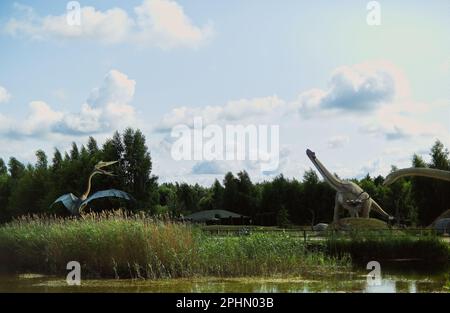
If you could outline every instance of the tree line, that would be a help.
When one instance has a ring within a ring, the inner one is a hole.
[[[269,181],[253,183],[246,171],[235,174],[228,172],[221,181],[217,180],[209,187],[184,183],[168,183],[158,184],[158,177],[152,174],[152,160],[142,131],[129,128],[122,133],[117,132],[100,147],[94,138],[90,137],[86,145],[77,146],[74,142],[69,152],[62,152],[56,149],[50,162],[43,150],[36,151],[36,164],[24,164],[12,156],[7,163],[0,157],[0,222],[6,222],[23,214],[52,214],[63,215],[68,214],[62,205],[50,205],[59,195],[72,192],[78,195],[84,192],[89,175],[98,161],[120,160],[110,169],[117,175],[112,177],[96,176],[92,191],[115,188],[130,192],[136,199],[136,203],[124,203],[117,199],[101,199],[92,202],[91,209],[98,210],[125,207],[130,210],[138,210],[154,215],[164,214],[175,218],[202,210],[222,209],[249,216],[254,224],[287,226],[292,225],[313,225],[319,222],[330,222],[333,217],[335,191],[311,169],[305,172],[300,179],[290,179],[280,175]],[[353,180],[372,196],[388,213],[395,217],[397,222],[409,225],[428,225],[443,212],[450,208],[450,183],[426,178],[403,178],[390,186],[383,186],[384,176],[372,177],[368,175],[362,179]],[[449,152],[439,140],[431,147],[429,163],[416,154],[412,158],[412,167],[426,167],[450,170]]]

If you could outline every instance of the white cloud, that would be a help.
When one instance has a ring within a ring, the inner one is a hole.
[[[154,148],[165,156],[158,155],[158,162],[165,162],[158,173],[166,181],[186,180],[193,182],[204,181],[210,183],[216,178],[222,179],[224,171],[236,172],[245,169],[256,182],[280,173],[293,177],[299,177],[303,171],[311,166],[305,158],[304,149],[312,144],[320,145],[317,149],[335,149],[347,145],[345,149],[333,150],[337,158],[345,158],[347,151],[361,146],[361,157],[352,157],[348,163],[334,169],[342,178],[363,177],[368,173],[372,176],[389,173],[391,164],[408,165],[410,156],[417,148],[437,138],[443,140],[450,138],[447,126],[433,119],[434,112],[440,112],[447,106],[448,102],[424,103],[413,101],[406,78],[398,68],[386,62],[374,62],[336,68],[331,76],[329,89],[311,89],[302,93],[303,102],[285,100],[276,96],[245,99],[230,101],[221,106],[189,107],[177,107],[164,116],[155,129],[165,138]],[[220,126],[224,124],[282,124],[280,147],[290,146],[289,152],[284,153],[280,150],[279,170],[262,174],[257,162],[237,161],[229,161],[173,163],[169,153],[172,143],[167,132],[176,125],[183,124],[192,127],[195,117],[201,117],[204,124],[216,124]],[[389,153],[383,152],[382,143],[401,149]],[[353,131],[352,139],[353,145],[349,147],[349,131]],[[309,119],[297,118],[304,117],[307,112]],[[296,112],[301,114],[293,114],[293,107]],[[400,144],[393,140],[402,140]],[[320,147],[325,141],[326,147]]]
[[[386,115],[382,113],[378,113],[376,117],[371,121],[364,124],[360,127],[361,132],[374,135],[382,135],[388,140],[403,140],[418,137],[440,137],[444,138],[448,132],[446,128],[442,124],[435,122],[424,122],[415,117],[408,116],[404,116],[400,114],[396,114]]]
[[[1,86],[0,87],[0,103],[8,102],[10,100],[11,96],[7,89]]]
[[[365,134],[382,135],[388,140],[404,140],[416,137],[432,137],[445,138],[449,132],[444,125],[437,122],[423,121],[423,115],[429,112],[440,104],[416,102],[412,99],[408,82],[402,71],[392,64],[384,61],[373,62],[339,67],[331,74],[328,90],[312,89],[304,92],[290,105],[299,110],[300,116],[307,118],[324,117],[338,119],[349,114],[356,114],[354,121],[359,124],[360,131]],[[329,141],[329,147],[336,145]]]
[[[11,126],[13,123],[12,119],[0,113],[0,133],[4,133],[8,132],[11,127]]]
[[[408,92],[408,86],[403,74],[394,66],[387,62],[378,61],[380,62],[363,63],[350,66],[343,66],[336,69],[332,74],[329,81],[329,85],[326,90],[318,89],[314,89],[308,90],[300,94],[297,100],[293,102],[293,106],[298,109],[300,114],[304,117],[313,117],[317,115],[321,115],[333,113],[344,113],[349,112],[363,114],[376,110],[382,105],[387,103],[394,99],[404,97]]]
[[[30,109],[30,113],[29,115],[21,125],[20,123],[18,130],[22,135],[31,136],[38,136],[46,133],[50,131],[52,126],[63,118],[63,113],[52,110],[49,105],[42,101],[32,101],[29,105]]]
[[[327,143],[329,148],[334,149],[340,148],[342,147],[349,142],[349,138],[348,136],[344,136],[338,135],[340,136],[334,136],[328,139]]]
[[[82,7],[80,11],[81,25],[68,25],[67,20],[67,14],[40,16],[34,12],[33,8],[18,4],[14,6],[19,16],[12,18],[6,23],[4,30],[9,34],[14,36],[21,35],[36,40],[63,39],[72,39],[81,38],[111,44],[129,42],[133,43],[154,45],[165,49],[183,46],[188,47],[197,47],[211,37],[213,30],[210,24],[200,27],[194,25],[179,4],[170,0],[144,0],[140,5],[134,8],[135,17],[131,17],[124,9],[114,8],[102,11],[90,6]]]
[[[200,108],[195,108],[181,107],[175,108],[168,114],[164,116],[162,120],[156,128],[157,131],[166,132],[176,125],[183,124],[191,127],[195,117],[201,117],[204,124],[221,123],[223,122],[230,123],[244,122],[253,120],[262,116],[272,116],[280,113],[279,111],[286,107],[284,101],[276,96],[248,99],[242,99],[229,102],[222,106],[208,106]]]
[[[136,82],[117,70],[112,70],[108,72],[99,88],[94,88],[88,98],[87,102],[82,104],[79,112],[67,112],[55,111],[46,103],[42,101],[34,101],[30,103],[30,112],[23,122],[17,122],[10,118],[0,115],[0,121],[2,125],[0,131],[16,138],[27,137],[43,137],[51,135],[66,135],[75,136],[109,132],[114,130],[121,129],[131,125],[135,126],[137,122],[134,107],[130,104],[134,95]]]
[[[111,9],[104,12],[96,10],[94,7],[85,7],[81,8],[81,25],[70,26],[67,22],[67,14],[63,14],[56,16],[50,15],[43,17],[37,15],[31,7],[19,4],[15,4],[16,12],[22,13],[19,17],[10,19],[5,26],[5,31],[11,35],[23,35],[36,40],[47,40],[53,38],[59,39],[66,38],[84,38],[97,40],[110,43],[119,42],[125,39],[127,34],[131,28],[133,23],[124,10],[117,8]]]
[[[388,62],[373,62],[339,67],[332,74],[330,80],[330,86],[329,90],[311,89],[301,94],[302,102],[289,102],[275,96],[230,101],[221,106],[209,106],[193,108],[185,107],[179,107],[170,111],[154,129],[165,134],[175,126],[181,124],[193,127],[194,118],[201,117],[204,125],[211,124],[239,124],[244,125],[255,124],[268,124],[291,125],[283,130],[290,133],[282,135],[294,139],[292,134],[302,128],[297,122],[319,124],[326,128],[329,120],[332,125],[348,125],[359,133],[357,137],[371,135],[382,137],[383,140],[392,141],[396,140],[413,141],[419,138],[426,141],[435,138],[449,138],[449,133],[445,126],[439,123],[423,119],[424,114],[441,104],[428,104],[412,101],[407,80],[400,70]],[[328,148],[335,149],[345,146],[351,140],[345,135],[328,134],[326,142]],[[296,110],[300,109],[300,117],[307,113],[310,120],[295,120],[292,110],[293,106]],[[164,149],[170,149],[171,142],[166,139],[164,143]],[[303,128],[303,133],[310,131]]]
[[[110,70],[104,78],[101,86],[93,89],[86,103],[82,105],[81,112],[73,114],[66,114],[62,122],[55,127],[55,130],[63,133],[74,134],[86,134],[100,132],[104,132],[132,125],[136,122],[136,119],[134,107],[129,104],[133,98],[135,91],[136,82],[124,74],[116,70]]]
[[[226,173],[226,168],[224,162],[212,161],[202,161],[195,164],[192,169],[192,174],[222,174]]]
[[[139,42],[154,42],[159,46],[163,48],[170,48],[178,46],[196,46],[203,42],[211,36],[213,32],[211,24],[201,27],[194,26],[190,19],[185,13],[182,7],[174,1],[162,0],[145,0],[142,4],[134,9],[137,17],[136,20],[137,30],[134,38]]]

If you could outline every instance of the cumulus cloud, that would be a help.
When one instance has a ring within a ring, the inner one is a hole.
[[[171,130],[174,126],[182,124],[192,127],[193,123],[195,117],[201,117],[204,124],[220,123],[225,122],[231,123],[248,120],[277,113],[277,110],[285,108],[284,101],[276,96],[248,99],[242,99],[234,101],[231,101],[222,106],[209,106],[197,108],[180,107],[175,108],[165,115],[160,123],[156,126],[155,130],[161,132],[166,132]]]
[[[134,9],[136,16],[134,23],[137,27],[133,38],[138,42],[154,42],[159,46],[163,48],[169,48],[177,46],[197,46],[209,38],[213,33],[213,29],[210,23],[202,27],[195,26],[179,4],[173,1],[165,0],[145,0],[142,4]]]
[[[348,136],[344,136],[338,135],[340,136],[334,136],[328,139],[327,143],[329,148],[334,149],[340,148],[342,147],[349,142],[349,138]]]
[[[54,111],[49,105],[42,101],[32,101],[29,105],[30,111],[29,115],[22,124],[18,125],[18,132],[23,135],[30,136],[37,136],[42,135],[50,131],[53,125],[62,119],[64,114],[61,112]]]
[[[4,133],[8,132],[12,125],[13,125],[13,120],[8,117],[0,113],[0,133]]]
[[[171,160],[169,152],[174,140],[169,136],[171,128],[181,124],[193,127],[194,119],[200,117],[205,128],[208,124],[215,124],[219,126],[236,124],[245,125],[255,124],[284,125],[280,148],[290,141],[294,142],[291,151],[280,149],[278,168],[272,171],[261,171],[260,163],[253,161],[193,161],[184,167],[183,179],[188,177],[198,182],[208,176],[209,182],[215,177],[221,178],[225,170],[235,172],[245,169],[255,179],[263,180],[270,176],[282,173],[298,177],[302,171],[310,167],[309,163],[298,162],[304,158],[304,148],[300,145],[323,139],[329,149],[337,149],[348,144],[351,140],[346,133],[333,133],[333,128],[338,125],[339,132],[345,129],[357,132],[351,139],[357,144],[380,144],[379,140],[370,136],[381,137],[383,142],[397,146],[397,141],[409,141],[412,146],[437,138],[449,138],[447,126],[432,120],[433,109],[438,108],[437,113],[447,106],[447,102],[433,104],[413,101],[406,78],[398,68],[387,62],[374,62],[338,67],[330,76],[328,89],[314,88],[301,93],[299,98],[291,101],[274,96],[235,100],[217,106],[191,107],[180,106],[171,110],[156,126],[154,130],[161,133],[164,138],[156,148],[165,152],[164,160]],[[371,155],[372,161],[360,164],[354,163],[335,168],[342,177],[362,177],[369,173],[373,175],[388,173],[391,164],[399,164],[395,159]],[[171,173],[161,175],[172,181],[181,178],[177,170],[181,167],[178,162]],[[311,124],[318,129],[324,127],[324,132],[313,133]],[[307,135],[296,137],[295,133]]]
[[[119,42],[125,39],[127,34],[132,26],[132,22],[124,10],[117,8],[111,9],[104,12],[96,10],[94,7],[83,7],[80,12],[81,16],[81,25],[70,25],[67,21],[67,14],[63,14],[56,16],[50,15],[43,17],[36,14],[33,8],[15,3],[16,12],[21,13],[18,17],[11,18],[5,25],[5,31],[11,35],[22,35],[37,40],[47,40],[53,38],[57,39],[68,38],[79,38],[94,39],[110,43]]]
[[[34,101],[29,104],[30,112],[23,122],[16,122],[9,118],[4,116],[0,116],[3,121],[3,126],[0,131],[16,138],[25,137],[41,137],[53,134],[78,136],[79,135],[89,135],[97,133],[103,133],[128,126],[136,124],[136,118],[134,108],[130,103],[134,95],[136,82],[117,70],[111,70],[106,74],[100,87],[93,89],[85,104],[83,103],[79,112],[63,112],[52,109],[50,105],[42,101]]]
[[[359,129],[363,134],[382,135],[387,141],[398,140],[407,140],[416,137],[445,137],[448,132],[443,125],[435,122],[423,121],[422,116],[432,110],[436,105],[428,103],[422,103],[412,100],[408,81],[402,71],[391,63],[384,61],[379,61],[348,66],[341,66],[334,70],[330,77],[328,89],[311,89],[301,93],[297,99],[290,105],[299,111],[300,117],[307,118],[325,117],[337,119],[352,114],[358,116],[354,120],[358,125]],[[327,143],[331,149],[345,143],[345,138],[335,138]]]
[[[377,109],[383,104],[390,102],[395,98],[404,96],[407,92],[408,87],[403,75],[395,66],[386,62],[373,62],[369,63],[364,63],[351,66],[343,66],[336,69],[331,76],[326,90],[318,89],[312,89],[301,93],[293,104],[298,109],[300,114],[304,117],[310,117],[321,114],[349,112],[356,113],[365,113],[373,111]]]
[[[385,114],[378,113],[373,121],[363,124],[360,128],[361,133],[384,136],[386,140],[392,141],[395,140],[403,140],[420,137],[440,137],[444,138],[449,131],[442,125],[436,122],[424,122],[415,117],[408,116],[404,116],[400,114],[385,115]]]
[[[222,161],[222,164],[217,161],[202,161],[195,164],[192,169],[192,174],[197,174],[195,175],[202,174],[215,174],[213,175],[219,174],[223,174],[227,171],[226,170],[223,165],[224,165]]]
[[[66,114],[61,121],[55,126],[54,130],[62,133],[71,134],[89,134],[108,131],[117,128],[122,128],[132,124],[136,120],[134,107],[130,103],[134,95],[136,82],[124,74],[116,70],[111,70],[105,76],[101,86],[92,90],[87,102],[83,104],[79,113],[74,113]]]
[[[62,39],[74,39],[79,38],[98,41],[110,44],[128,42],[142,44],[149,44],[164,48],[171,48],[181,46],[196,47],[212,36],[213,30],[211,24],[200,27],[194,25],[179,4],[170,0],[144,0],[140,5],[134,8],[134,16],[130,16],[124,9],[114,8],[102,11],[90,6],[80,7],[80,25],[70,25],[67,21],[67,14],[40,16],[30,7],[19,4],[15,4],[17,15],[6,23],[4,30],[9,34],[15,36],[22,36],[37,40]]]
[[[274,122],[281,123],[291,116],[294,110],[299,113],[300,117],[311,119],[322,117],[332,118],[336,120],[342,119],[343,123],[349,122],[343,119],[350,116],[361,133],[384,136],[388,140],[407,140],[418,136],[423,137],[436,137],[443,138],[447,136],[448,132],[442,124],[422,121],[422,116],[434,108],[433,104],[416,102],[412,100],[408,82],[402,71],[392,64],[384,61],[373,62],[337,67],[330,76],[328,88],[323,90],[317,88],[304,91],[296,100],[290,102],[276,96],[230,101],[221,106],[209,106],[193,108],[189,107],[177,107],[170,111],[155,128],[159,132],[168,132],[176,125],[183,124],[192,127],[194,118],[201,117],[204,124],[237,123],[244,124],[257,122],[261,124],[262,118],[266,116],[269,124]],[[327,141],[328,148],[340,148],[350,140],[345,136],[335,136]]]
[[[7,89],[1,86],[0,87],[0,103],[8,102],[11,97],[11,96]]]

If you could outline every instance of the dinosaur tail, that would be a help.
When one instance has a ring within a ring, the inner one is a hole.
[[[384,216],[389,219],[392,219],[392,216],[391,216],[383,210],[379,204],[374,200],[372,198],[372,208],[380,214]]]

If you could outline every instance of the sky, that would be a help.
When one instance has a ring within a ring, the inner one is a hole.
[[[450,3],[446,1],[378,1],[376,9],[367,1],[312,1],[282,0],[173,1],[165,0],[108,1],[78,1],[80,11],[65,1],[5,1],[0,2],[0,157],[6,160],[13,156],[24,162],[35,163],[35,150],[42,149],[51,157],[55,148],[68,151],[72,141],[82,145],[90,135],[102,143],[114,133],[128,127],[139,128],[144,132],[153,162],[153,172],[161,182],[178,181],[208,185],[228,171],[247,170],[254,181],[269,180],[282,173],[287,177],[300,179],[312,165],[304,152],[309,147],[332,172],[346,178],[389,174],[391,166],[409,167],[414,153],[427,157],[430,148],[437,138],[450,148]],[[198,158],[179,160],[174,156],[173,148],[177,141],[172,132],[181,124],[193,129],[195,118],[203,120],[203,128],[213,124],[223,130],[230,125],[278,127],[277,166],[265,171],[260,159],[229,160]],[[377,26],[367,21],[374,13],[378,19]]]

